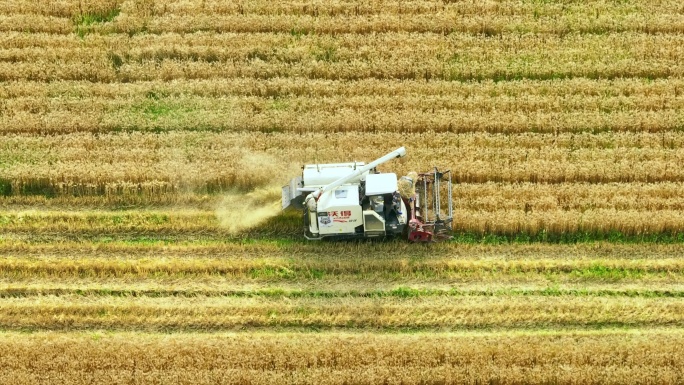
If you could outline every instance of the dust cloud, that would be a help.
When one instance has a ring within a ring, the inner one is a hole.
[[[281,186],[269,186],[257,188],[250,192],[234,192],[225,194],[219,206],[216,210],[216,215],[219,220],[222,227],[227,229],[231,233],[235,234],[257,226],[265,222],[270,218],[274,217],[281,212]]]
[[[221,226],[233,234],[239,233],[263,224],[269,219],[281,214],[281,187],[289,182],[290,178],[297,176],[301,172],[297,164],[279,161],[274,157],[264,153],[243,150],[238,164],[243,178],[236,181],[241,188],[224,194],[222,199],[215,212]]]

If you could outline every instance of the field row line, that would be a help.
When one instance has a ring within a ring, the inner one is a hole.
[[[454,204],[459,210],[495,212],[501,210],[553,211],[564,210],[569,212],[602,209],[648,211],[679,210],[684,208],[684,198],[680,193],[684,183],[677,182],[643,183],[566,183],[550,184],[525,182],[521,183],[460,183],[455,187]],[[127,221],[140,217],[149,217],[153,215],[196,216],[212,215],[224,198],[220,193],[209,195],[186,193],[142,196],[122,190],[120,194],[86,195],[78,197],[68,194],[61,194],[57,197],[50,197],[30,195],[11,195],[0,197],[0,205],[3,209],[0,224],[14,223],[18,221],[29,222],[34,218],[87,217],[114,217]],[[34,211],[40,207],[40,212]]]
[[[141,330],[228,330],[238,327],[256,328],[273,327],[317,328],[392,329],[437,329],[452,330],[492,328],[535,328],[544,327],[555,329],[567,327],[596,328],[622,326],[636,327],[681,325],[684,303],[681,298],[613,297],[567,296],[561,301],[556,296],[465,296],[353,298],[291,298],[286,302],[279,298],[259,297],[194,297],[190,298],[172,297],[155,298],[137,297],[117,297],[50,296],[46,297],[1,298],[0,328],[7,330],[80,330],[84,329]]]
[[[58,233],[87,236],[138,234],[143,235],[202,235],[212,237],[234,237],[246,234],[279,234],[283,236],[298,234],[301,230],[301,212],[292,212],[282,215],[275,214],[260,226],[240,231],[230,227],[226,221],[237,220],[219,207],[216,212],[202,212],[197,215],[182,215],[136,212],[113,215],[83,214],[68,212],[50,215],[41,214],[37,215],[7,214],[0,216],[0,229],[8,234],[23,234],[30,233],[37,235]],[[502,209],[493,211],[469,210],[456,208],[453,216],[459,220],[454,223],[454,232],[462,234],[538,235],[561,236],[568,234],[582,234],[599,237],[613,234],[626,237],[656,234],[663,234],[678,238],[684,231],[684,213],[680,210],[627,210],[605,209],[569,210],[557,209],[547,210],[523,210]]]
[[[393,257],[371,259],[358,257],[352,258],[343,253],[338,260],[317,260],[312,256],[301,255],[296,257],[286,253],[280,256],[260,257],[209,258],[205,257],[164,257],[161,261],[150,256],[106,257],[95,257],[89,258],[85,255],[75,255],[71,257],[39,256],[14,256],[4,255],[0,265],[0,277],[11,280],[56,277],[67,279],[88,279],[161,280],[195,278],[218,279],[295,282],[299,280],[338,280],[356,277],[362,279],[373,277],[385,279],[394,278],[436,280],[474,280],[479,277],[485,279],[494,277],[518,279],[533,275],[583,281],[602,280],[619,282],[643,279],[679,281],[684,273],[684,262],[678,258],[642,259],[609,258],[594,256],[584,256],[579,258],[555,259],[529,255],[524,259],[514,259],[497,257],[469,259],[452,255],[428,258],[406,257],[400,253]]]
[[[303,240],[264,239],[258,240],[238,240],[216,239],[212,242],[200,243],[166,243],[153,241],[132,243],[111,241],[107,242],[72,242],[42,243],[24,242],[6,237],[0,240],[0,254],[5,258],[25,258],[29,259],[52,258],[54,263],[59,259],[79,258],[87,256],[90,260],[107,259],[187,259],[200,258],[232,261],[256,259],[277,260],[286,260],[296,254],[298,261],[315,261],[334,264],[350,260],[352,264],[360,265],[371,260],[377,263],[412,258],[423,261],[459,259],[464,260],[567,260],[590,259],[623,260],[648,260],[654,262],[684,253],[684,244],[659,245],[655,244],[584,243],[560,245],[538,244],[470,244],[447,242],[431,244],[427,247],[416,247],[403,241],[373,242],[315,243]],[[369,259],[364,255],[373,255]]]
[[[618,289],[588,289],[584,288],[568,289],[549,287],[542,289],[526,289],[512,288],[500,289],[464,290],[459,288],[443,289],[413,288],[402,286],[390,290],[344,291],[306,290],[262,289],[253,290],[191,289],[174,289],[161,287],[154,289],[117,288],[113,289],[108,287],[75,289],[76,288],[53,288],[23,287],[15,285],[11,287],[0,288],[0,298],[60,297],[65,296],[72,297],[77,296],[90,297],[157,298],[175,297],[184,298],[208,298],[217,297],[256,298],[262,297],[283,299],[306,298],[388,298],[441,297],[445,296],[454,297],[533,297],[547,296],[564,298],[569,297],[601,297],[684,298],[684,290]]]
[[[276,3],[264,0],[251,1],[247,3],[229,3],[213,0],[195,3],[153,1],[145,7],[136,7],[122,0],[108,1],[90,1],[86,4],[73,0],[64,1],[42,6],[36,3],[11,1],[0,2],[0,10],[4,14],[32,14],[56,17],[69,18],[82,14],[89,15],[96,15],[117,9],[125,13],[142,13],[146,11],[154,15],[163,15],[196,16],[200,14],[225,15],[256,15],[273,16],[282,15],[305,16],[343,16],[354,17],[374,15],[418,15],[428,13],[435,13],[462,16],[489,15],[493,17],[522,16],[541,18],[562,15],[579,18],[583,15],[596,17],[597,13],[625,16],[640,14],[671,14],[684,13],[679,2],[670,0],[648,1],[640,1],[628,3],[617,3],[610,1],[595,1],[589,7],[573,2],[562,4],[550,3],[540,4],[511,1],[503,1],[494,3],[430,0],[412,0],[408,1],[386,0],[371,3],[359,2],[333,2],[321,0],[312,1],[305,4],[292,0],[280,1]]]
[[[90,196],[95,195],[173,195],[190,192],[229,195],[233,191],[288,183],[285,177],[299,174],[301,165],[313,162],[307,144],[317,140],[320,163],[353,159],[368,160],[380,155],[380,143],[416,143],[407,149],[412,161],[397,161],[392,168],[399,176],[411,171],[426,171],[434,166],[451,170],[455,183],[522,182],[565,184],[572,182],[609,183],[684,182],[684,173],[679,165],[684,157],[682,133],[640,134],[524,134],[520,135],[474,134],[418,134],[350,132],[324,135],[316,133],[306,134],[306,140],[294,133],[282,134],[234,133],[174,133],[160,135],[151,133],[97,135],[84,133],[59,136],[11,135],[5,136],[0,147],[6,149],[0,156],[0,195]]]
[[[310,61],[296,63],[256,61],[226,63],[218,62],[164,59],[160,62],[150,61],[118,65],[120,59],[103,59],[96,61],[87,58],[71,61],[45,59],[34,62],[0,63],[0,78],[3,82],[18,81],[44,82],[57,81],[85,81],[103,83],[119,83],[149,81],[208,80],[243,78],[264,80],[289,77],[341,81],[355,81],[369,79],[396,81],[410,80],[467,82],[476,81],[549,80],[581,78],[596,79],[642,78],[653,79],[680,78],[684,76],[681,53],[669,58],[631,58],[621,59],[598,52],[596,59],[567,57],[552,60],[542,59],[542,52],[535,55],[516,55],[498,58],[482,59],[480,52],[476,56],[478,60],[447,64],[442,60],[404,57],[375,61],[354,60],[350,62]]]
[[[459,99],[457,95],[397,95],[393,96],[371,95],[326,97],[312,96],[284,96],[277,99],[252,96],[226,96],[219,98],[191,96],[165,97],[161,98],[151,94],[121,95],[115,99],[99,96],[62,98],[38,96],[22,97],[6,100],[2,107],[8,111],[14,111],[16,115],[23,113],[38,114],[58,113],[68,111],[75,114],[85,114],[90,107],[90,112],[98,115],[126,111],[132,114],[152,114],[154,108],[164,108],[188,112],[198,110],[214,113],[238,113],[247,111],[255,114],[276,113],[286,114],[294,112],[325,115],[353,110],[358,113],[367,114],[374,108],[390,111],[405,109],[417,114],[433,111],[437,114],[465,112],[476,114],[488,113],[496,116],[503,113],[548,114],[570,115],[583,112],[594,114],[600,113],[607,115],[623,112],[642,113],[647,112],[677,115],[675,110],[684,108],[684,89],[673,87],[670,94],[644,94],[634,93],[627,96],[595,95],[570,95],[558,94],[545,96],[495,95],[482,93]]]
[[[635,32],[650,34],[673,34],[682,32],[682,15],[667,9],[660,12],[650,13],[646,10],[625,15],[618,11],[593,9],[582,12],[546,14],[541,7],[541,12],[522,15],[461,14],[450,12],[411,14],[331,15],[321,14],[319,10],[328,8],[316,8],[317,15],[261,15],[257,14],[219,15],[208,13],[151,15],[149,10],[144,14],[131,14],[113,9],[107,10],[100,14],[78,14],[68,17],[46,16],[34,13],[16,13],[3,16],[0,20],[0,32],[24,32],[83,36],[120,34],[130,36],[145,34],[181,33],[186,34],[209,32],[224,33],[287,33],[297,36],[315,34],[354,34],[369,35],[375,33],[397,32],[450,34],[461,33],[491,37],[509,33],[525,34],[532,33],[564,36],[570,34],[595,34]]]
[[[273,240],[285,242],[298,241],[302,239],[301,231],[297,230],[271,227],[258,229],[237,234],[203,232],[157,232],[123,231],[106,234],[91,232],[48,231],[43,233],[19,232],[4,232],[2,240],[16,241],[35,244],[64,243],[114,243],[136,245],[167,245],[174,244],[193,245],[250,242],[259,242]],[[670,245],[684,242],[684,233],[680,232],[624,233],[613,228],[602,231],[567,231],[559,233],[544,231],[533,233],[523,231],[498,233],[488,232],[454,232],[452,240],[454,244],[481,244],[485,245],[520,244],[549,244],[556,245],[579,244],[613,243],[635,245],[647,244],[652,245]]]
[[[670,99],[677,98],[684,90],[684,78],[658,79],[622,78],[613,80],[580,78],[549,80],[520,80],[505,82],[486,80],[478,82],[454,82],[435,80],[429,82],[367,79],[354,81],[337,81],[317,79],[297,78],[247,79],[179,80],[171,84],[160,81],[103,84],[79,81],[54,81],[49,83],[24,81],[6,82],[0,90],[1,97],[8,99],[39,98],[50,102],[106,99],[123,100],[144,97],[152,101],[179,98],[227,98],[233,96],[266,98],[266,99],[307,97],[323,99],[327,98],[380,97],[415,97],[419,96],[452,97],[467,101],[486,99],[510,98],[522,103],[580,97],[591,99],[601,97],[623,99],[635,98],[642,99],[662,97]]]
[[[68,38],[57,35],[0,33],[0,39],[7,40],[0,52],[2,62],[42,61],[48,59],[59,61],[86,61],[89,52],[93,61],[99,63],[115,54],[122,60],[121,64],[163,60],[223,62],[233,63],[245,61],[286,62],[291,64],[306,61],[349,62],[355,60],[375,62],[406,57],[411,59],[421,57],[421,61],[434,60],[454,64],[489,59],[495,63],[501,58],[534,55],[544,56],[549,62],[564,58],[582,59],[589,61],[611,58],[639,60],[655,59],[670,60],[680,57],[682,37],[680,33],[651,35],[640,33],[627,33],[592,35],[571,34],[566,36],[508,33],[495,37],[475,36],[468,34],[445,34],[385,33],[367,35],[349,34],[295,36],[289,33],[219,34],[205,33],[195,34],[169,33],[161,35],[140,35],[132,38],[122,34],[76,38]],[[605,50],[612,45],[614,50]]]
[[[454,135],[475,133],[508,134],[570,134],[623,133],[628,134],[651,133],[663,135],[677,134],[684,129],[682,109],[674,108],[675,100],[657,99],[652,106],[636,107],[610,105],[582,108],[571,111],[558,107],[532,106],[530,111],[522,108],[512,113],[513,106],[503,105],[502,110],[487,112],[485,107],[476,107],[471,111],[465,109],[435,108],[415,106],[403,109],[394,106],[385,110],[380,106],[367,105],[354,108],[341,106],[321,109],[303,107],[299,113],[298,107],[285,101],[263,100],[253,103],[244,101],[207,108],[191,104],[184,106],[176,102],[152,102],[144,100],[128,109],[123,106],[99,109],[96,105],[91,113],[85,111],[85,105],[80,102],[62,109],[58,105],[55,110],[42,103],[18,102],[21,106],[15,110],[11,109],[12,101],[6,102],[5,113],[0,119],[0,135],[27,134],[52,136],[79,133],[99,134],[134,133],[151,134],[182,132],[196,132],[209,135],[218,133],[239,134],[289,134],[304,135],[322,132],[337,133],[357,133],[420,134],[443,133]]]

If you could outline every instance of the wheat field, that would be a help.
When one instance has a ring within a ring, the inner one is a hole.
[[[64,0],[47,2],[0,0],[0,384],[20,384],[671,384],[684,383],[684,193],[684,4],[670,0],[551,0],[379,0],[248,1]],[[453,241],[415,246],[400,240],[377,242],[307,243],[302,236],[300,213],[278,211],[279,189],[308,162],[371,161],[402,145],[409,155],[380,167],[399,175],[438,167],[453,170],[455,219]]]

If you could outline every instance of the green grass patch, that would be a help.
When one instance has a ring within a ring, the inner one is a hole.
[[[312,51],[312,55],[316,61],[330,62],[335,62],[339,61],[337,53],[337,47],[330,45],[319,45]]]
[[[250,278],[255,279],[297,279],[297,274],[289,268],[282,266],[267,266],[262,268],[251,269],[249,273]]]
[[[112,22],[121,12],[120,8],[117,7],[98,11],[93,11],[85,12],[74,15],[72,19],[75,29],[75,33],[82,38],[92,31],[93,26],[101,23]]]
[[[74,24],[81,26],[88,26],[97,23],[111,22],[116,17],[121,13],[119,7],[100,11],[95,11],[83,13],[79,14],[74,17]]]
[[[0,178],[0,196],[8,196],[12,195],[12,184],[10,180],[6,179]]]
[[[133,108],[133,110],[144,115],[146,118],[153,119],[158,119],[164,115],[168,115],[176,111],[181,111],[183,108],[171,105],[162,101],[157,101],[151,102],[145,102],[142,104]]]
[[[585,279],[614,281],[628,279],[638,279],[643,277],[647,272],[643,269],[611,267],[598,264],[585,269],[573,270],[570,275],[578,278]]]

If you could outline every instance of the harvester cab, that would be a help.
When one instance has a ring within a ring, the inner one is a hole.
[[[436,168],[432,171],[420,174],[413,172],[398,179],[396,173],[378,173],[376,167],[393,159],[406,156],[406,149],[401,147],[370,163],[356,162],[325,164],[308,164],[304,166],[302,175],[294,178],[282,190],[282,209],[297,208],[303,210],[304,234],[308,240],[363,238],[381,238],[402,236],[413,242],[427,242],[447,239],[451,237],[453,217],[451,171],[441,172]]]

